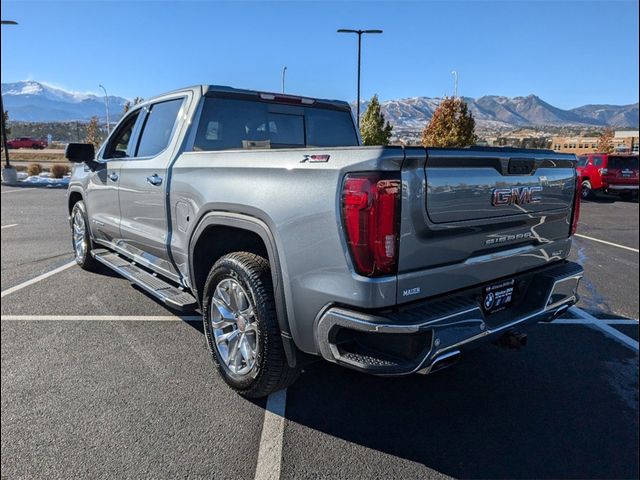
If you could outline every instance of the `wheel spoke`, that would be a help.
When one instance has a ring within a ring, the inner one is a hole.
[[[246,364],[248,365],[250,360],[251,354],[251,349],[249,343],[248,345],[248,340],[245,334],[243,334],[239,341],[240,345],[240,351],[243,358]]]
[[[220,298],[216,298],[215,293],[212,298],[212,302],[216,307],[222,318],[230,322],[228,324],[235,323],[235,319],[233,314],[226,303],[222,300]],[[215,328],[220,328],[219,326]]]
[[[226,342],[229,344],[237,337],[239,333],[237,330],[233,330],[233,331],[219,335],[216,339],[216,342],[219,344]]]

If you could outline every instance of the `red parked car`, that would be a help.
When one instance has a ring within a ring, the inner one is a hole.
[[[38,149],[42,149],[47,148],[48,144],[46,140],[30,138],[31,137],[21,137],[7,141],[7,147],[14,149],[25,148]]]
[[[638,193],[639,178],[638,173],[638,156],[627,154],[612,154],[593,153],[578,157],[577,171],[582,181],[582,199],[591,198],[598,191],[620,194],[624,198],[631,198]]]

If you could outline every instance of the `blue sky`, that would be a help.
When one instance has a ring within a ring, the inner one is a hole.
[[[17,20],[20,26],[2,27],[2,82],[34,79],[76,91],[98,91],[98,83],[104,84],[112,95],[146,97],[189,84],[212,83],[270,91],[279,91],[281,66],[287,65],[287,92],[312,96],[353,100],[355,96],[356,68],[356,37],[334,33],[337,28],[381,28],[385,34],[363,38],[362,97],[367,98],[377,92],[382,99],[453,94],[452,69],[459,72],[459,94],[474,97],[490,94],[513,96],[533,93],[556,106],[570,108],[589,103],[624,104],[638,102],[638,1],[492,2],[488,1],[446,2],[310,2],[304,1],[272,2],[100,1],[42,2],[26,1],[2,1],[2,18]]]

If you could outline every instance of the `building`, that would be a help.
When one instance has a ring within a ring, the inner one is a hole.
[[[633,131],[615,131],[614,144],[616,151],[639,153],[639,130]]]
[[[573,136],[569,137],[565,136],[557,136],[552,138],[551,144],[551,148],[556,151],[564,153],[573,153],[578,155],[597,152],[599,137],[595,137]],[[638,153],[639,135],[639,130],[633,131],[615,131],[613,142],[616,152],[631,152]]]

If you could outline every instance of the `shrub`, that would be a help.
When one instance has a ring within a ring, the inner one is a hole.
[[[37,163],[30,163],[27,167],[27,174],[30,176],[36,176],[40,174],[43,170],[43,168],[41,164]]]
[[[50,170],[51,176],[54,178],[62,178],[70,172],[70,168],[68,165],[60,163],[55,163],[51,166]]]

